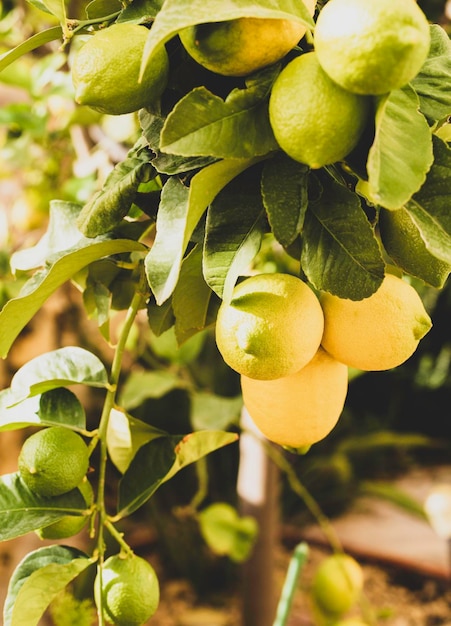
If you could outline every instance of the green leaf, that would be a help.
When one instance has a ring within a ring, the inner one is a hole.
[[[5,358],[11,346],[19,334],[51,294],[63,284],[74,276],[82,269],[98,259],[115,254],[136,251],[144,252],[147,248],[142,244],[136,241],[125,239],[116,239],[97,242],[89,241],[89,243],[82,243],[80,248],[69,251],[56,260],[47,268],[35,274],[25,285],[19,296],[8,301],[0,313],[0,358]]]
[[[38,33],[34,35],[11,50],[0,55],[0,72],[13,62],[22,56],[52,41],[61,39],[63,34],[62,28],[59,26],[54,26]]]
[[[123,411],[118,409],[113,409],[110,414],[107,431],[107,444],[109,456],[113,463],[121,473],[125,473],[137,452],[143,445],[156,438],[167,436],[167,433],[156,428],[142,421],[135,418]]]
[[[143,56],[142,71],[151,60],[152,55],[163,45],[172,38],[182,29],[199,23],[210,23],[212,19],[216,22],[236,19],[242,17],[248,17],[296,20],[313,30],[314,22],[303,2],[296,0],[259,0],[259,2],[249,2],[249,0],[211,0],[207,3],[203,0],[166,0],[161,10],[157,15],[150,31]]]
[[[175,333],[178,343],[182,343],[214,321],[210,316],[212,292],[205,281],[202,271],[202,247],[197,245],[184,259],[181,266],[180,277],[174,291],[172,301],[175,318]]]
[[[175,320],[172,305],[172,296],[165,301],[165,302],[158,306],[153,298],[149,300],[147,308],[148,320],[149,326],[154,335],[158,337],[173,327]]]
[[[268,108],[268,98],[276,73],[276,69],[272,67],[247,80],[245,89],[235,89],[230,92],[225,101],[202,86],[194,89],[184,97],[180,99],[166,119],[161,135],[161,151],[184,156],[212,156],[218,158],[249,158],[259,155],[263,155],[278,149],[269,121]]]
[[[162,191],[156,226],[156,239],[145,261],[146,273],[149,284],[158,305],[164,303],[172,294],[179,277],[180,268],[184,254],[194,230],[207,207],[222,188],[237,175],[255,163],[258,159],[235,159],[220,161],[205,167],[192,178],[189,188],[175,178],[170,178],[164,186]]]
[[[125,5],[117,22],[126,21],[132,21],[136,23],[149,23],[156,17],[157,13],[161,10],[164,0],[140,0],[139,2],[135,2]],[[111,0],[107,1],[111,3]]]
[[[78,346],[64,347],[35,357],[26,363],[16,372],[11,381],[11,387],[12,396],[17,402],[28,397],[43,393],[48,390],[77,383],[95,387],[106,388],[108,384],[108,374],[103,364],[97,356]]]
[[[406,209],[420,233],[429,252],[446,263],[451,264],[451,215],[449,210],[451,199],[451,151],[445,142],[434,136],[434,149],[435,159],[425,183],[406,205]]]
[[[0,430],[9,430],[22,428],[33,425],[49,426],[54,425],[65,425],[81,431],[86,429],[86,419],[85,412],[79,400],[70,390],[63,388],[54,389],[39,395],[33,396],[14,404],[15,400],[14,392],[9,388],[0,392]]]
[[[418,518],[427,521],[427,516],[424,509],[423,503],[419,501],[403,490],[390,483],[386,483],[378,481],[362,481],[359,485],[359,492],[363,495],[376,497],[394,504],[406,513],[414,515]]]
[[[41,548],[26,555],[16,568],[10,581],[4,608],[4,626],[37,626],[40,619],[51,602],[63,589],[83,571],[95,561],[80,550],[72,547],[54,545]]]
[[[305,218],[302,240],[301,266],[304,272],[316,289],[327,291],[342,298],[357,300],[368,297],[375,292],[382,282],[384,275],[384,264],[374,232],[363,210],[357,195],[342,185],[330,179],[326,179],[321,197],[317,200],[310,202]]]
[[[419,110],[419,99],[412,87],[408,85],[401,89],[395,90],[378,100],[376,112],[376,129],[375,138],[369,152],[367,164],[369,201],[388,209],[395,210],[403,206],[422,185],[433,162],[432,139],[430,130],[425,118]]]
[[[309,168],[305,165],[294,161],[282,153],[279,153],[266,161],[263,168],[262,181],[262,197],[272,231],[276,239],[285,247],[289,246],[301,232],[308,203],[308,190]]]
[[[57,521],[68,514],[81,515],[86,509],[86,504],[84,498],[79,489],[75,489],[63,495],[45,498],[37,495],[28,489],[21,479],[18,473],[13,473],[0,476],[0,541],[4,541],[18,537]]]
[[[448,34],[439,24],[432,24],[430,28],[431,32],[431,45],[429,55],[420,72],[412,81],[411,85],[419,97],[420,109],[431,124],[443,119],[451,114],[451,91],[444,86],[451,84],[451,42]]]
[[[83,234],[91,238],[104,234],[113,230],[128,213],[141,183],[149,181],[155,177],[156,171],[150,163],[151,155],[141,140],[129,152],[125,160],[117,164],[106,180],[103,186],[83,208],[77,219],[77,226]]]
[[[248,516],[240,517],[235,509],[230,505],[226,503],[214,503],[201,511],[198,515],[200,530],[206,542],[214,553],[221,555],[227,555],[233,562],[242,562],[247,559],[254,545],[258,532],[258,525],[254,517]]]
[[[40,4],[44,5],[48,12],[55,16],[62,24],[66,22],[66,15],[65,0],[39,0]]]
[[[129,411],[139,406],[146,400],[150,398],[160,398],[176,388],[182,385],[180,378],[173,373],[167,370],[161,370],[157,371],[139,371],[131,372],[124,384],[119,399],[119,404]]]
[[[233,397],[220,396],[206,391],[198,391],[191,394],[191,422],[193,427],[196,431],[205,430],[224,430],[239,422],[243,402],[241,395]]]
[[[218,296],[226,301],[230,299],[238,277],[248,267],[260,248],[263,234],[266,228],[264,207],[262,202],[260,186],[260,177],[254,174],[248,177],[246,172],[229,183],[217,196],[210,205],[207,215],[203,265],[205,279],[210,287]]]

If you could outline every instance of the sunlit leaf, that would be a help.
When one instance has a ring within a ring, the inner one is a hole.
[[[254,545],[258,532],[258,525],[254,517],[248,516],[240,517],[235,509],[229,503],[215,503],[203,509],[198,515],[201,532],[206,542],[214,553],[221,555],[226,555],[232,560],[236,562],[242,562],[247,559]]]

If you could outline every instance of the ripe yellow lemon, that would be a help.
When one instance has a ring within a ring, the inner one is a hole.
[[[319,565],[313,576],[311,592],[313,600],[320,610],[327,615],[334,616],[339,616],[344,614],[356,603],[363,588],[364,578],[362,569],[358,562],[351,555],[341,554],[334,554],[324,559]]]
[[[140,626],[148,621],[154,614],[158,607],[160,594],[158,578],[152,566],[143,558],[133,555],[124,555],[120,554],[109,557],[104,563],[101,574],[98,572],[94,584],[94,596],[97,608],[102,603],[103,614],[106,621],[117,626]]]
[[[37,535],[42,539],[48,539],[53,540],[70,537],[76,535],[84,528],[88,521],[88,516],[80,515],[67,515],[59,520],[51,524],[36,531]],[[93,498],[93,491],[91,485],[86,476],[78,487],[84,498],[87,509],[91,505]]]
[[[75,53],[71,70],[76,102],[110,115],[119,115],[134,112],[155,102],[163,92],[167,82],[169,65],[167,53],[163,46],[147,66],[140,82],[139,77],[143,52],[149,30],[143,26],[127,23],[117,23],[97,32]]]
[[[381,208],[378,221],[381,238],[384,247],[391,259],[406,272],[423,280],[436,288],[442,288],[451,271],[451,266],[431,254],[427,248],[419,230],[412,220],[408,211],[404,208],[394,211],[385,210]]]
[[[318,168],[342,160],[354,149],[363,133],[369,117],[370,103],[368,98],[354,94],[342,88],[330,79],[320,66],[315,52],[309,52],[294,59],[281,71],[274,84],[270,94],[269,107],[270,124],[280,148],[293,159],[314,168]]]
[[[329,293],[321,293],[320,300],[324,311],[325,323],[322,345],[333,357],[351,367],[362,370],[375,371],[391,369],[403,363],[414,353],[420,341],[433,325],[417,291],[404,280],[388,273],[378,290],[369,297],[358,301],[340,298]]]
[[[229,21],[200,24],[182,30],[179,34],[182,44],[191,57],[198,63],[209,70],[222,75],[231,76],[244,76],[276,62],[285,56],[300,40],[306,32],[306,27],[300,22],[282,19],[274,19],[245,17]],[[307,7],[313,17],[316,0],[304,0]]]
[[[326,437],[336,425],[344,406],[348,387],[348,371],[345,365],[337,361],[320,347],[313,359],[304,367],[294,374],[274,380],[264,381],[241,376],[241,383],[244,405],[255,424],[269,440],[286,447],[297,449],[308,447]]]
[[[18,459],[19,474],[30,490],[41,496],[57,496],[76,488],[81,482],[89,467],[89,457],[88,448],[81,436],[69,429],[61,426],[53,426],[38,431],[25,440]]]
[[[361,94],[382,94],[405,85],[417,75],[428,55],[430,46],[430,28],[426,17],[414,0],[329,0],[318,16],[314,33],[314,44],[321,66],[332,79],[346,89]]]
[[[317,296],[307,284],[295,276],[282,273],[265,273],[249,277],[235,287],[231,301],[222,303],[217,314],[216,327],[216,341],[218,348],[226,363],[236,371],[252,378],[269,380],[292,374],[300,369],[312,359],[320,345],[324,324],[322,309]]]

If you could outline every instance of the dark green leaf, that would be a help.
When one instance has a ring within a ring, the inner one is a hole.
[[[84,498],[79,489],[75,489],[63,495],[45,498],[37,495],[29,490],[27,486],[23,483],[18,473],[12,473],[0,477],[0,542],[24,535],[39,528],[46,526],[60,519],[68,514],[81,515],[86,509],[86,504]]]
[[[4,609],[4,626],[37,626],[46,609],[59,592],[84,570],[95,561],[79,550],[72,547],[54,545],[44,547],[27,554],[14,571],[9,584]]]
[[[275,238],[284,246],[290,246],[301,231],[308,202],[308,181],[309,167],[294,161],[284,154],[280,153],[266,161],[264,165],[262,179],[262,196],[270,225]]]
[[[327,291],[342,298],[357,300],[368,297],[375,292],[382,282],[384,275],[384,262],[373,229],[364,212],[357,195],[339,183],[330,179],[324,181],[323,193],[319,200],[310,203],[305,218],[301,259],[302,268],[309,280],[316,289]]]
[[[156,336],[159,336],[171,328],[175,322],[172,305],[172,296],[161,305],[157,305],[154,299],[152,297],[148,304],[147,310],[149,327]]]

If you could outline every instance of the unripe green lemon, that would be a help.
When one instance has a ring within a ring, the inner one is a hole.
[[[387,370],[398,366],[408,359],[415,351],[419,342],[430,329],[432,322],[417,291],[406,281],[391,274],[387,274],[378,290],[369,297],[358,301],[340,298],[325,292],[319,297],[323,308],[325,323],[322,345],[333,357],[351,367],[362,370],[371,371]]]
[[[67,515],[59,520],[51,524],[36,531],[36,532],[41,539],[48,539],[53,540],[65,538],[73,536],[79,533],[84,528],[88,521],[88,516],[76,515]],[[93,494],[92,486],[86,477],[85,477],[78,487],[84,498],[86,507],[90,506],[92,502]]]
[[[318,16],[314,33],[314,45],[320,64],[328,75],[345,89],[360,94],[382,94],[403,86],[409,82],[417,75],[428,55],[430,46],[430,28],[426,17],[414,0],[329,0]]]
[[[324,559],[319,565],[313,576],[311,591],[313,600],[318,607],[324,614],[339,617],[348,611],[357,601],[362,590],[364,580],[362,568],[356,560],[349,555],[343,554],[334,554]]]
[[[149,620],[158,608],[160,594],[158,578],[152,566],[143,558],[133,555],[124,555],[120,554],[109,557],[104,563],[101,574],[99,570],[94,583],[94,596],[97,607],[100,608],[102,598],[103,615],[106,621],[117,626],[140,626]]]
[[[202,66],[218,74],[230,76],[244,76],[276,62],[285,56],[300,40],[306,32],[306,28],[302,23],[292,20],[243,17],[238,19],[219,22],[200,24],[182,30],[179,34],[183,46],[193,59]],[[312,16],[315,9],[316,0],[304,0]]]
[[[315,52],[309,52],[294,59],[281,71],[272,88],[269,103],[270,124],[280,148],[293,159],[314,168],[318,168],[344,159],[356,146],[367,124],[370,108],[370,102],[368,98],[346,91],[330,79],[320,66]]]
[[[155,102],[166,88],[169,65],[167,53],[164,47],[160,48],[146,68],[141,81],[139,80],[142,57],[149,30],[141,25],[126,23],[117,23],[97,32],[75,53],[71,69],[76,103],[87,105],[103,113],[114,115],[119,115],[134,112]]]
[[[437,288],[442,288],[451,271],[451,266],[431,254],[427,248],[419,230],[404,207],[394,211],[385,210],[381,208],[378,222],[382,242],[386,251],[393,261],[409,274],[420,278],[429,284]]]
[[[70,491],[78,486],[87,472],[89,465],[89,457],[88,448],[80,435],[67,428],[59,426],[53,426],[38,431],[25,440],[20,453],[18,461],[19,472],[22,479],[30,490],[41,496],[56,496]]]
[[[241,383],[244,405],[255,424],[266,438],[280,445],[295,449],[306,448],[326,437],[335,426],[343,410],[348,388],[348,369],[344,364],[337,361],[320,347],[316,354],[308,364],[294,374],[274,380],[256,380],[241,375]]]
[[[225,361],[233,370],[252,378],[269,380],[289,375],[299,370],[313,358],[319,346],[323,331],[323,314],[317,297],[309,286],[297,277],[282,273],[265,273],[249,277],[235,287],[231,301],[222,303],[217,314],[216,327],[216,342],[219,350]]]

